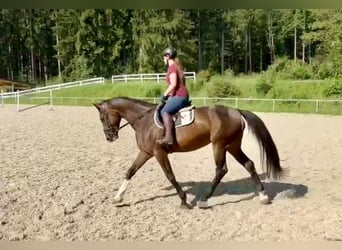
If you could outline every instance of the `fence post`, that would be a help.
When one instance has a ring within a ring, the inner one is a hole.
[[[20,103],[19,96],[19,90],[17,90],[16,95],[16,100],[17,104],[16,107],[18,113],[20,110],[20,106],[19,101]]]
[[[159,84],[160,81],[159,74],[157,74],[157,81]]]
[[[125,81],[126,83],[127,81],[127,75],[124,75]]]
[[[2,88],[1,90],[1,99],[2,107],[4,107],[4,93]]]
[[[52,94],[52,90],[50,90],[50,108],[48,109],[52,110],[53,102]]]
[[[141,73],[140,76],[141,84],[143,81],[143,75]]]
[[[194,83],[196,83],[196,72],[193,72]]]
[[[275,99],[273,99],[272,102],[272,110],[274,113],[275,109]]]
[[[319,102],[320,101],[316,100],[316,114],[318,111],[318,106]]]
[[[238,108],[238,98],[235,98],[235,108]]]

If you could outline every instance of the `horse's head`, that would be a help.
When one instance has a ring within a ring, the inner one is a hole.
[[[110,108],[111,104],[105,101],[98,104],[93,104],[97,109],[99,112],[99,116],[103,126],[103,128],[107,141],[112,142],[118,139],[118,134],[121,117],[118,112],[117,112],[113,109]]]

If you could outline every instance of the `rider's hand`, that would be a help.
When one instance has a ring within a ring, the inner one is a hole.
[[[161,98],[161,103],[165,103],[167,100],[169,96],[162,95]]]

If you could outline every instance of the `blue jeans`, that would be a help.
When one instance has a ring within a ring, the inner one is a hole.
[[[161,116],[165,112],[171,115],[172,115],[176,114],[179,110],[187,106],[188,106],[189,101],[189,97],[188,96],[182,97],[176,96],[172,96],[174,97],[169,97],[168,100],[164,106],[161,110]]]

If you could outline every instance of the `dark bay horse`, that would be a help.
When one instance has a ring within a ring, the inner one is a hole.
[[[114,198],[116,202],[121,202],[129,181],[135,174],[150,158],[155,157],[163,170],[167,178],[176,190],[181,200],[181,206],[192,208],[193,205],[186,201],[186,194],[176,180],[167,155],[172,152],[187,152],[195,150],[205,146],[211,143],[213,150],[216,169],[216,174],[212,182],[210,192],[201,200],[205,201],[211,197],[220,181],[228,171],[226,160],[226,153],[229,152],[249,173],[256,186],[261,202],[268,204],[269,200],[255,168],[253,161],[248,158],[241,148],[242,137],[247,121],[247,124],[259,143],[263,167],[266,166],[266,174],[268,178],[279,179],[283,174],[283,170],[280,164],[278,152],[275,144],[268,130],[262,120],[256,115],[250,111],[240,110],[219,105],[200,107],[195,109],[195,121],[189,125],[175,129],[175,138],[174,143],[171,148],[166,149],[156,141],[163,137],[163,129],[158,128],[154,122],[154,115],[157,105],[140,100],[124,97],[116,97],[109,100],[105,100],[93,105],[98,109],[104,132],[107,140],[111,142],[115,141],[118,137],[118,133],[120,129],[120,122],[123,117],[135,131],[137,145],[140,150],[137,157],[128,170],[125,179]]]

